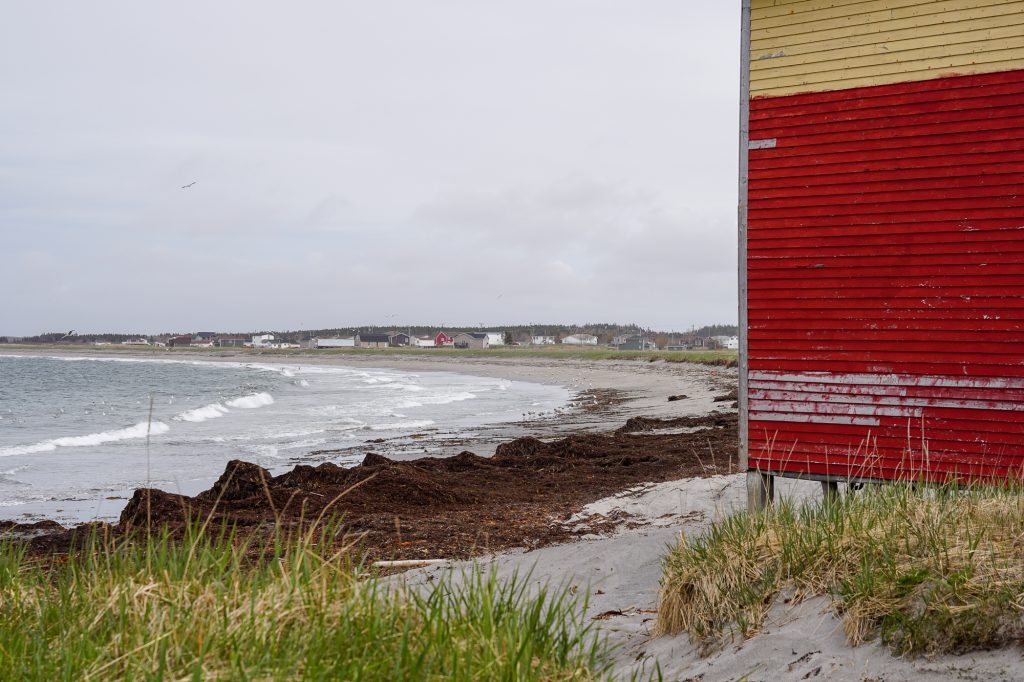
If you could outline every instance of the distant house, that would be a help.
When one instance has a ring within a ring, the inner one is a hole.
[[[419,336],[412,339],[411,343],[414,347],[423,348],[431,348],[436,346],[436,338],[432,336]]]
[[[197,340],[204,341],[213,340],[217,335],[213,332],[198,332],[193,335],[193,338]]]
[[[598,337],[590,334],[575,334],[566,337],[562,340],[562,344],[569,345],[581,345],[594,346],[598,345]]]
[[[719,348],[739,350],[739,341],[738,336],[715,335],[707,338],[704,342],[704,347],[710,349],[721,349]]]
[[[388,334],[377,334],[367,333],[357,335],[357,347],[361,348],[378,349],[389,347],[390,339]]]
[[[332,337],[330,338],[318,338],[314,339],[314,348],[354,348],[356,345],[356,337]]]
[[[170,337],[166,342],[167,347],[187,347],[191,345],[192,341],[191,335],[182,335],[178,336]]]
[[[635,333],[624,333],[614,336],[612,340],[612,345],[617,346],[627,343],[632,339],[640,335]]]
[[[533,335],[530,340],[531,345],[554,345],[556,341],[554,336],[540,335]]]
[[[621,340],[623,341],[615,346],[619,350],[640,350],[638,351],[653,350],[656,348],[654,341],[645,336],[639,335],[634,335]]]
[[[410,345],[410,335],[405,333],[393,333],[389,335],[389,345],[395,347],[405,347]]]
[[[484,332],[463,332],[458,334],[454,338],[454,344],[456,348],[465,349],[484,349],[488,348],[488,334]]]
[[[450,346],[454,344],[454,338],[444,332],[439,332],[435,337],[435,346],[441,347],[442,346]]]
[[[275,339],[274,335],[270,334],[264,334],[262,335],[256,335],[252,337],[251,344],[252,348],[265,348],[270,346],[270,345]]]
[[[214,343],[217,347],[241,347],[245,345],[245,337],[241,336],[218,336],[213,339]]]
[[[501,346],[505,345],[505,332],[487,332],[488,342],[488,346]]]
[[[214,342],[209,339],[205,339],[193,338],[191,342],[191,347],[210,348],[214,346]]]
[[[121,342],[121,345],[134,346],[147,346],[151,344],[147,339],[143,338],[135,338],[133,339],[128,339]]]

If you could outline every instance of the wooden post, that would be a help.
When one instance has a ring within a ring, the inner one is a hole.
[[[838,482],[834,481],[822,481],[821,483],[824,500],[826,502],[837,501],[839,497]]]
[[[774,476],[755,471],[749,471],[747,474],[747,491],[748,509],[751,511],[761,511],[774,501]]]

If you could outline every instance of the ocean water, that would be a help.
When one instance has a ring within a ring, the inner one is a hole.
[[[116,518],[133,489],[147,485],[190,495],[207,488],[222,472],[227,461],[236,457],[257,463],[275,472],[284,471],[312,450],[352,447],[373,438],[386,438],[433,430],[455,433],[488,424],[518,420],[527,412],[544,412],[563,406],[571,396],[566,388],[440,372],[411,373],[399,370],[229,362],[83,357],[0,356],[0,520],[42,516],[65,522]],[[357,464],[362,454],[330,459],[340,464]]]

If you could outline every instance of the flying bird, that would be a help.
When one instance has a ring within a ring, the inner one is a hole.
[[[194,181],[181,187],[183,189],[189,188],[195,185],[196,183],[196,181]]]

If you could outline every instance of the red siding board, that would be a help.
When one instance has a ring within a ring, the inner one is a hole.
[[[1020,475],[1024,468],[1024,70],[839,91],[751,100],[750,140],[775,139],[774,146],[749,151],[747,257],[749,461],[751,468],[778,472],[890,478],[909,476],[930,478]]]
[[[832,138],[812,143],[810,139],[805,140],[803,146],[797,147],[780,143],[776,137],[776,149],[787,152],[786,156],[762,154],[750,160],[752,169],[761,170],[807,169],[820,162],[817,157],[827,153],[835,164],[857,161],[886,160],[887,153],[891,156],[893,150],[900,150],[902,158],[933,158],[942,159],[950,156],[968,158],[974,155],[1019,151],[1019,120],[1010,122],[1002,129],[979,128],[968,123],[961,126],[962,130],[949,131],[943,135],[932,129],[933,135],[922,135],[915,137],[899,138],[884,136],[877,140],[864,140],[848,135],[837,135]],[[1006,149],[993,149],[997,144],[1004,144]],[[760,153],[767,150],[751,150],[751,154]],[[956,140],[950,140],[950,133],[956,134]]]
[[[879,86],[870,86],[841,90],[806,93],[782,97],[763,96],[752,98],[750,118],[752,122],[759,116],[769,117],[769,113],[797,107],[818,105],[845,108],[856,106],[870,106],[877,100],[915,95],[932,96],[931,93],[960,90],[975,91],[984,91],[991,88],[995,91],[1003,84],[1019,84],[1024,82],[1018,70],[985,74],[960,76]]]

